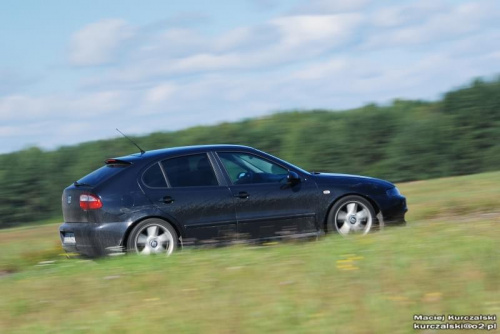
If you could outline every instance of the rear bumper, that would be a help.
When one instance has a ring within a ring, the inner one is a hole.
[[[65,251],[79,254],[90,257],[95,257],[113,254],[123,252],[123,240],[127,230],[131,223],[127,222],[114,222],[112,223],[99,224],[87,223],[63,223],[59,228],[60,235],[62,246]],[[75,243],[64,243],[64,235],[67,233],[73,233],[75,237]]]

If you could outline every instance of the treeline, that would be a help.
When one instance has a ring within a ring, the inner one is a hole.
[[[281,112],[267,117],[211,126],[195,127],[180,131],[155,133],[134,139],[146,150],[168,147],[198,144],[228,143],[249,145],[268,152],[291,162],[307,170],[360,174],[384,178],[395,182],[474,173],[500,169],[500,79],[492,81],[477,80],[467,87],[447,93],[440,101],[434,102],[395,100],[392,104],[385,106],[371,104],[361,108],[342,112],[322,110]],[[76,180],[102,165],[106,158],[129,154],[138,151],[125,138],[117,138],[112,140],[95,141],[48,151],[32,148],[0,156],[0,227],[4,227],[61,216],[61,194],[63,189]]]

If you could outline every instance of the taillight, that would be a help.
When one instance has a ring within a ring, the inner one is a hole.
[[[100,199],[100,198],[95,195],[91,194],[84,194],[80,195],[80,207],[84,210],[94,210],[98,209],[102,207],[102,203]]]

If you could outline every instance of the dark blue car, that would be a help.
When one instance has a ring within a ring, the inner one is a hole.
[[[241,240],[265,240],[289,237],[317,236],[327,232],[337,232],[343,235],[364,234],[383,225],[404,223],[404,215],[407,210],[406,200],[392,183],[374,178],[350,175],[307,172],[285,161],[253,148],[234,145],[210,145],[163,149],[107,160],[104,166],[82,178],[64,190],[62,197],[62,207],[65,222],[60,226],[60,236],[65,250],[89,256],[98,256],[118,252],[130,251],[144,254],[159,253],[168,254],[185,245],[221,244]]]

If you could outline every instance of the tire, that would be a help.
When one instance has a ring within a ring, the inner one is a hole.
[[[165,221],[157,218],[153,218],[149,219],[146,219],[135,226],[127,239],[127,251],[133,253],[145,255],[156,254],[162,254],[169,255],[177,250],[179,242],[177,233],[171,225]]]
[[[329,213],[327,221],[327,231],[330,232],[335,231],[344,236],[353,234],[364,235],[370,232],[374,226],[376,221],[376,216],[374,208],[369,201],[362,197],[354,195],[350,195],[340,199],[334,204]]]

